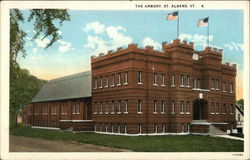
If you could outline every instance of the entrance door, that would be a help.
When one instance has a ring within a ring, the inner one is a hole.
[[[207,119],[207,101],[203,99],[196,99],[195,101],[194,99],[193,106],[193,120],[198,120]]]

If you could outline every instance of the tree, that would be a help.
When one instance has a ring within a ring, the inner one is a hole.
[[[236,105],[239,107],[243,110],[244,110],[244,99],[239,99],[241,100],[236,101]]]
[[[26,56],[26,52],[24,48],[25,42],[25,38],[27,34],[21,29],[19,25],[25,21],[24,17],[21,11],[17,9],[11,9],[10,12],[10,73],[10,119],[15,119],[20,109],[33,98],[40,88],[43,81],[40,80],[33,76],[29,74],[28,70],[22,69],[19,66],[16,59],[20,54],[24,57]],[[67,11],[68,10],[62,9],[32,9],[28,18],[26,22],[30,22],[34,23],[34,29],[35,33],[32,39],[33,40],[37,39],[38,37],[42,36],[42,39],[47,38],[51,41],[48,44],[45,48],[48,48],[54,44],[57,40],[61,38],[58,32],[60,27],[64,24],[62,23],[70,20],[70,16]]]

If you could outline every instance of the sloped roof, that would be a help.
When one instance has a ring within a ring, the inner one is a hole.
[[[91,71],[86,71],[88,72],[84,72],[72,75],[59,78],[48,81],[41,89],[38,93],[33,99],[32,102],[40,102],[58,100],[71,99],[78,98],[91,97]]]

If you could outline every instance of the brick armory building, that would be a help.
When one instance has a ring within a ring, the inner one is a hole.
[[[48,82],[29,105],[30,111],[30,117],[26,124],[37,126],[56,127],[63,130],[68,129],[76,131],[91,131],[112,133],[129,134],[172,133],[188,132],[201,133],[209,133],[217,129],[224,131],[235,127],[235,87],[236,65],[222,64],[222,50],[217,50],[216,48],[206,47],[204,51],[198,51],[194,50],[194,44],[176,39],[170,44],[162,42],[162,51],[156,51],[150,45],[143,48],[138,48],[136,44],[129,44],[126,49],[118,48],[116,52],[110,51],[106,54],[101,54],[97,57],[91,56],[91,72],[83,73],[76,75],[68,76],[76,80],[78,76],[87,74],[89,78],[79,78],[79,83],[74,83],[69,81],[62,85],[57,85],[61,80],[70,78],[65,77]],[[73,85],[77,86],[68,93],[66,89]],[[46,87],[53,92],[48,94],[42,90]],[[52,81],[58,89],[50,89]],[[47,99],[40,99],[39,96],[42,92]],[[46,107],[47,115],[41,115]],[[59,95],[66,92],[68,96],[61,96]],[[61,97],[59,99],[51,98],[57,96]],[[24,119],[29,114],[24,114]],[[87,118],[83,117],[87,114]],[[79,90],[76,90],[78,85]]]

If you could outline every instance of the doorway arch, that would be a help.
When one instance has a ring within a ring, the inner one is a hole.
[[[203,120],[207,119],[208,107],[208,102],[204,99],[199,99],[201,98],[194,100],[193,103],[193,120]]]

